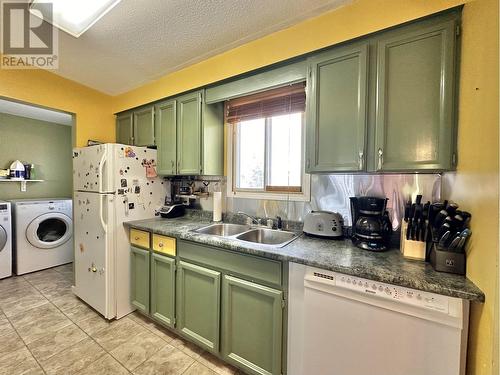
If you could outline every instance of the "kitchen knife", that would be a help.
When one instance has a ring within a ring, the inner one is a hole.
[[[429,201],[424,205],[423,209],[422,216],[423,225],[422,223],[421,234],[421,240],[425,242],[427,242],[429,233],[428,229],[429,225],[429,219],[430,201]]]
[[[446,208],[445,210],[449,213],[447,214],[452,217],[455,216],[457,210],[459,206],[455,203],[450,203]]]
[[[438,245],[439,247],[444,249],[447,241],[451,234],[451,231],[446,231],[440,238]]]
[[[449,241],[448,249],[451,251],[456,251],[462,237],[460,237],[460,232],[457,232]]]
[[[413,223],[413,219],[415,211],[415,204],[411,204],[409,214],[408,226],[407,228],[406,239],[409,240],[412,238]]]
[[[460,234],[460,240],[457,246],[456,252],[463,252],[464,250],[465,245],[467,241],[470,237],[472,233],[471,230],[466,228]]]
[[[436,203],[432,203],[429,210],[429,221],[431,224],[432,225],[433,224],[436,217],[439,212],[444,209],[444,205],[443,204],[439,202],[434,202]]]
[[[435,229],[439,229],[442,225],[447,216],[449,216],[447,211],[443,209],[444,210],[439,211],[436,216],[434,220],[433,225]]]
[[[420,236],[422,223],[422,215],[423,207],[421,204],[417,203],[415,205],[415,210],[413,220],[413,226],[412,239],[418,241],[420,240]]]
[[[405,203],[404,220],[406,222],[408,222],[410,216],[411,204],[412,206],[411,198],[409,201]]]
[[[471,218],[471,213],[470,213],[466,211],[461,211],[460,214],[464,220],[464,225],[463,223],[464,228],[469,226]]]
[[[430,237],[429,223],[429,217],[431,209],[431,203],[432,202],[428,201],[427,202],[424,206],[424,213],[423,211],[424,219],[424,228],[423,241],[426,242],[432,240],[428,237]]]
[[[442,239],[441,238],[446,232],[450,232],[451,234],[452,229],[450,224],[448,223],[444,223],[438,230],[436,234],[438,239]]]
[[[433,240],[433,236],[435,236],[435,232],[437,229],[435,225],[434,225],[436,218],[436,217],[440,211],[444,209],[444,207],[443,203],[439,202],[435,202],[430,205],[429,210],[429,216],[428,220],[429,222],[429,226],[428,230],[429,232],[428,237],[431,242]]]
[[[419,194],[419,195],[416,196],[416,204],[419,205],[421,204],[422,198],[423,196]]]
[[[453,218],[453,225],[458,231],[462,231],[464,228],[464,218],[459,214],[455,214],[455,215]]]

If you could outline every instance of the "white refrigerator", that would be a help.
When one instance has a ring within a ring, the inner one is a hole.
[[[152,149],[116,144],[103,144],[73,149],[73,187],[74,191],[73,202],[75,254],[74,266],[75,278],[74,293],[107,319],[120,318],[136,309],[130,304],[130,261],[129,236],[123,222],[144,219],[155,217],[155,211],[163,205],[168,184],[160,177],[155,176],[155,170],[157,151]]]

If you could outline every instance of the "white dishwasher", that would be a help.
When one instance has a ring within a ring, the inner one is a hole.
[[[288,361],[288,375],[464,375],[468,327],[469,301],[368,280],[297,264],[290,262],[289,283]]]

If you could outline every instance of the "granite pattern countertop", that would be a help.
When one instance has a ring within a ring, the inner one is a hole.
[[[192,231],[212,223],[200,215],[199,217],[184,217],[173,219],[156,218],[152,219],[128,222],[123,224],[130,227],[177,238],[214,246],[237,252],[255,255],[282,261],[294,262],[345,274],[415,289],[478,302],[484,302],[485,297],[483,292],[466,277],[434,271],[431,265],[423,262],[405,259],[400,253],[398,249],[377,253],[359,249],[353,245],[349,239],[339,240],[333,240],[313,238],[303,235],[284,247],[280,248],[244,242],[233,239],[204,234],[196,233]]]

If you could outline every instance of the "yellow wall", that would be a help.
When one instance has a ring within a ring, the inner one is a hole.
[[[111,108],[111,97],[89,88],[46,71],[38,70],[8,70],[0,69],[0,97],[10,98],[60,110],[76,114],[76,144],[83,147],[89,139],[111,142],[115,141],[115,123]]]
[[[459,160],[457,173],[444,175],[444,187],[446,196],[460,204],[473,215],[471,223],[473,233],[468,251],[467,276],[486,293],[486,304],[472,306],[469,345],[469,374],[480,375],[492,375],[492,361],[498,360],[493,351],[495,346],[494,341],[495,315],[498,273],[499,185],[499,149],[499,125],[498,48],[498,0],[477,0],[465,6],[463,12],[463,31],[460,84],[459,113],[459,135],[458,142]]]

